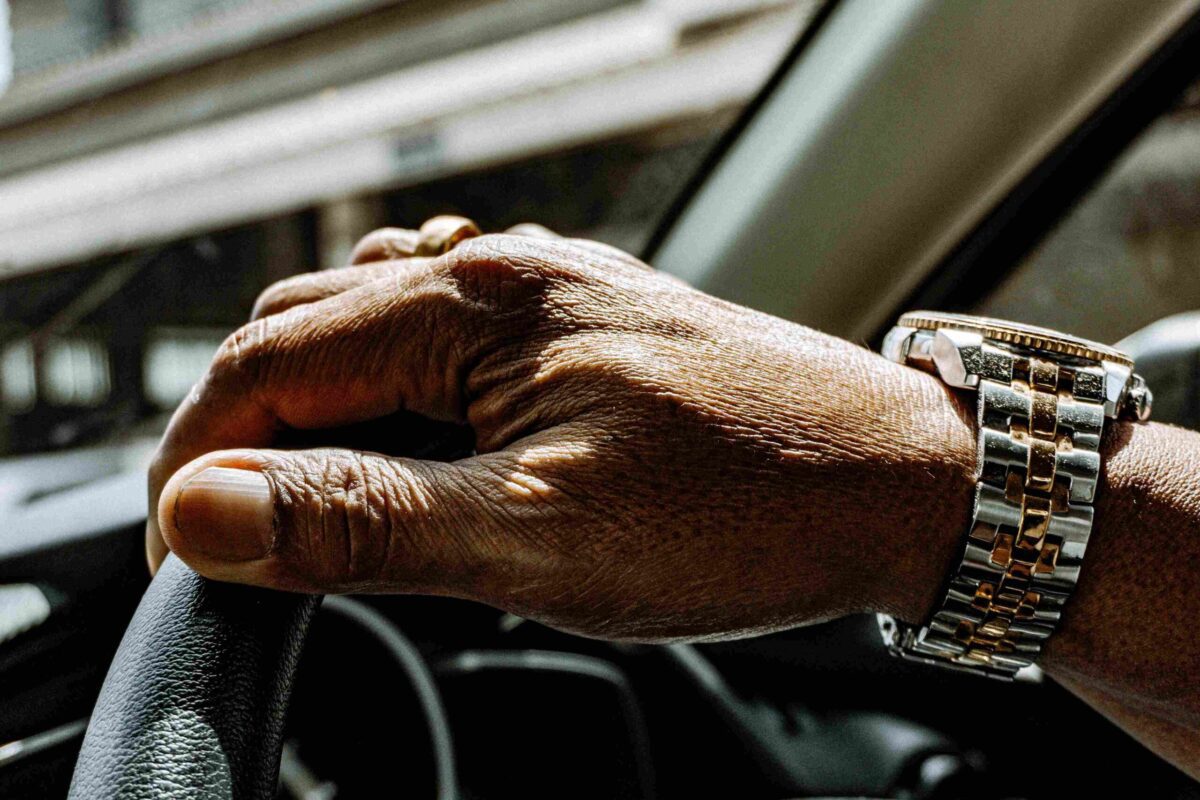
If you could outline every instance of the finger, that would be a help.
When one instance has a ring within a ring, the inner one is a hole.
[[[563,238],[560,234],[540,224],[539,223],[519,223],[508,228],[505,233],[512,235],[518,235],[550,240],[557,240]]]
[[[421,234],[416,230],[392,227],[388,227],[375,230],[365,236],[355,245],[348,262],[352,266],[412,257],[417,253],[420,244]],[[505,233],[545,239],[562,239],[560,235],[545,227],[534,223],[522,223],[509,228]]]
[[[372,232],[358,242],[351,255],[350,265],[358,265],[410,257],[416,253],[420,234],[413,230],[398,228],[384,228]],[[546,240],[563,240],[592,253],[616,260],[640,269],[651,270],[651,266],[620,249],[597,241],[580,238],[566,238],[551,229],[536,223],[526,223],[515,224],[504,232],[510,235],[516,235]]]
[[[317,302],[389,276],[397,276],[426,269],[430,259],[414,257],[400,260],[393,260],[363,264],[353,269],[337,269],[303,274],[276,282],[263,291],[256,300],[251,316],[251,321],[282,312],[299,305]]]
[[[156,511],[163,534],[172,551],[203,575],[216,579],[305,592],[371,591],[445,593],[481,598],[488,593],[481,574],[500,561],[510,565],[538,561],[521,552],[536,545],[520,531],[535,526],[538,499],[514,490],[510,475],[521,472],[516,460],[507,454],[493,454],[452,463],[428,462],[339,449],[297,451],[239,450],[211,453],[181,468],[166,485]]]
[[[377,262],[412,257],[416,252],[419,235],[417,231],[403,228],[388,227],[375,230],[363,237],[354,247],[349,258],[349,265],[353,266]]]
[[[487,303],[465,302],[460,289],[472,270],[488,271],[487,259],[441,259],[440,268],[401,270],[363,286],[253,321],[227,338],[207,372],[172,417],[150,469],[148,485],[150,508],[155,508],[164,482],[182,465],[207,452],[237,447],[269,447],[281,430],[328,428],[382,417],[402,409],[440,420],[464,421],[462,370],[487,343],[482,333],[490,316]],[[153,514],[147,524],[147,555],[154,569],[166,555]]]

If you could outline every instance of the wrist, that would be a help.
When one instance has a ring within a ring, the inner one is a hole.
[[[769,441],[785,433],[784,457],[754,461],[768,473],[756,480],[757,492],[770,485],[779,491],[767,493],[779,524],[778,557],[765,566],[772,578],[789,584],[789,617],[802,621],[854,612],[880,611],[914,623],[924,618],[938,599],[971,519],[975,490],[976,433],[973,397],[948,389],[937,377],[797,326],[800,338],[789,361],[790,378],[744,400],[739,427],[759,430],[753,441]]]
[[[904,466],[893,475],[893,485],[882,489],[888,506],[881,516],[883,524],[879,533],[880,555],[870,610],[883,612],[914,625],[926,620],[940,599],[970,523],[975,495],[976,450],[975,411],[972,397],[952,390],[932,375],[910,368],[883,362],[895,373],[889,382],[907,434],[888,443],[894,459]]]
[[[1102,449],[1104,467],[1096,496],[1094,523],[1076,589],[1054,636],[1048,641],[1042,664],[1053,671],[1087,674],[1098,661],[1115,674],[1127,670],[1123,678],[1137,673],[1143,661],[1136,655],[1142,647],[1171,647],[1177,642],[1181,653],[1190,635],[1188,625],[1176,630],[1178,619],[1191,619],[1200,602],[1190,601],[1195,592],[1181,592],[1190,599],[1183,603],[1162,589],[1149,592],[1152,603],[1142,596],[1147,575],[1159,586],[1186,585],[1186,575],[1192,574],[1191,543],[1200,522],[1200,490],[1193,481],[1200,464],[1200,434],[1156,423],[1138,424],[1117,421],[1106,429]],[[1155,679],[1169,679],[1162,672]]]

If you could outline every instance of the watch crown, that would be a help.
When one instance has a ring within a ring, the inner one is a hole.
[[[1150,417],[1153,397],[1151,390],[1147,387],[1143,378],[1139,375],[1134,375],[1124,397],[1121,408],[1121,416],[1135,419],[1139,421],[1144,421]]]

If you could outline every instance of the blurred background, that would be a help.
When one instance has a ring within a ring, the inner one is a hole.
[[[491,231],[533,219],[567,234],[594,237],[637,253],[714,141],[770,74],[815,9],[813,0],[462,0],[16,0],[11,5],[13,80],[0,108],[0,454],[27,454],[107,440],[125,445],[98,457],[140,458],[170,412],[202,372],[221,339],[245,319],[259,290],[287,275],[342,264],[358,237],[384,224],[414,226],[437,212],[467,213]]]

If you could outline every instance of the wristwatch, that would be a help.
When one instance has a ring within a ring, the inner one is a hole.
[[[1077,581],[1092,527],[1094,498],[1101,467],[1100,442],[1106,418],[1147,419],[1152,397],[1129,356],[1111,347],[1039,328],[1000,320],[945,313],[918,311],[904,314],[884,340],[883,353],[889,359],[932,372],[953,388],[977,392],[977,481],[973,518],[962,544],[961,555],[930,618],[919,627],[879,614],[880,629],[888,649],[899,657],[1008,680],[1033,665],[1056,625]]]

